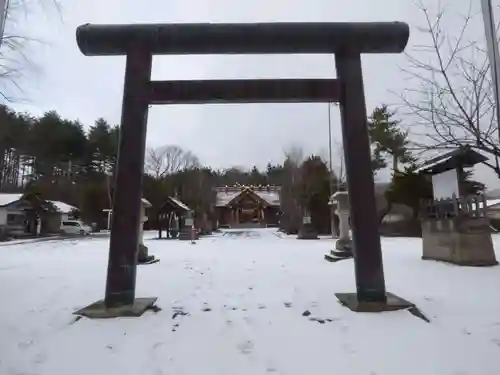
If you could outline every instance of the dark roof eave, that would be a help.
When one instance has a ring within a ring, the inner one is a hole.
[[[477,164],[482,163],[488,160],[488,158],[481,154],[469,148],[465,150],[455,150],[426,161],[419,169],[419,173],[432,174],[436,174],[461,167],[470,168]],[[440,160],[444,160],[441,163]]]

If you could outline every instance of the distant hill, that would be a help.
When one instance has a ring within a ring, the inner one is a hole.
[[[497,189],[487,190],[485,194],[487,198],[492,199],[496,199],[500,198],[500,188],[495,188]]]

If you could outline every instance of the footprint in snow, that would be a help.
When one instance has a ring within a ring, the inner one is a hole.
[[[156,350],[158,349],[166,343],[163,342],[157,342],[152,346],[152,350]]]
[[[32,340],[27,340],[29,341],[24,341],[17,344],[19,345],[17,345],[19,349],[23,349],[23,350],[28,348],[34,344],[34,341]]]
[[[183,307],[173,307],[172,309],[173,311],[172,320],[175,320],[177,317],[182,316],[189,316],[189,313],[185,311]]]
[[[324,324],[328,322],[332,322],[334,320],[332,319],[326,319],[314,317],[309,318],[310,321],[316,322],[320,324]]]
[[[46,353],[44,352],[39,352],[34,358],[32,362],[32,363],[36,365],[39,365],[44,364],[48,357]]]
[[[252,341],[248,340],[247,340],[237,345],[238,350],[243,354],[247,355],[252,353],[254,348],[254,345]]]
[[[342,344],[342,349],[346,352],[350,354],[356,354],[357,352],[357,350],[353,348],[353,347],[348,344]]]

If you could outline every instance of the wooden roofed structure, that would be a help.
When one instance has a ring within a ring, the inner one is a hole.
[[[432,182],[433,196],[434,200],[438,200],[443,198],[462,197],[467,195],[466,183],[464,185],[465,172],[464,168],[470,168],[477,164],[486,162],[489,159],[469,146],[464,146],[430,159],[424,162],[415,172],[430,176]]]
[[[464,146],[442,154],[427,160],[417,169],[416,173],[437,174],[450,170],[460,168],[470,168],[477,164],[482,163],[489,159],[469,146]]]
[[[184,218],[188,213],[192,211],[188,206],[179,199],[175,197],[168,196],[160,207],[157,220],[158,224],[159,237],[161,240],[163,228],[166,230],[166,238],[176,238],[184,224]]]

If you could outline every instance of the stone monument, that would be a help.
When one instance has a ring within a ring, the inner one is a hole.
[[[348,191],[338,191],[332,195],[331,200],[332,204],[335,204],[336,208],[335,213],[339,218],[339,237],[335,243],[335,249],[331,250],[330,253],[325,254],[325,260],[333,262],[345,259],[353,258],[352,243],[350,236],[350,227],[349,223],[350,219],[350,212],[348,195]]]
[[[421,212],[422,238],[423,246],[422,259],[442,261],[465,266],[490,266],[498,264],[495,255],[487,211],[486,198],[482,196],[466,196],[460,183],[464,167],[470,167],[487,159],[483,156],[469,148],[461,148],[426,162],[418,171],[432,176],[433,194],[433,201],[422,203]]]
[[[301,226],[298,233],[297,239],[302,239],[311,240],[319,239],[318,234],[314,227],[312,223],[312,219],[309,213],[307,211],[303,216]]]
[[[197,240],[199,236],[198,235],[195,231],[194,224],[194,214],[192,210],[191,210],[186,213],[182,227],[181,227],[178,239],[180,240],[189,241]]]

